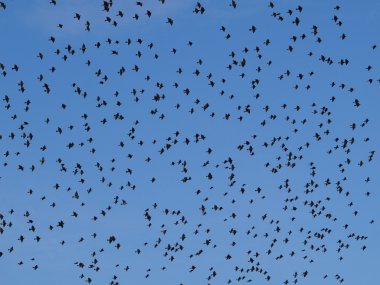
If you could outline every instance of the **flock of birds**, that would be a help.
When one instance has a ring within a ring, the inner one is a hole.
[[[31,281],[39,271],[64,269],[78,277],[78,284],[200,284],[345,284],[345,259],[350,253],[364,255],[367,251],[368,232],[375,223],[370,205],[373,165],[376,151],[369,136],[371,121],[366,111],[371,100],[360,91],[361,85],[375,93],[380,82],[375,73],[376,65],[356,58],[354,41],[344,23],[344,5],[333,5],[322,13],[312,11],[311,3],[285,3],[235,0],[207,1],[142,0],[126,5],[122,0],[92,1],[84,6],[76,2],[63,11],[64,0],[46,0],[38,3],[53,16],[54,27],[49,27],[45,43],[32,42],[20,49],[33,53],[29,60],[11,62],[3,53],[0,57],[1,122],[0,209],[0,268],[25,272]],[[16,1],[0,2],[0,18],[13,11]],[[376,42],[364,48],[371,58],[378,54]],[[247,8],[261,6],[260,15]]]

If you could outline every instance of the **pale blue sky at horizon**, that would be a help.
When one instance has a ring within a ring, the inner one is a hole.
[[[188,284],[380,284],[379,263],[380,250],[379,165],[377,156],[380,139],[379,93],[380,87],[380,2],[373,0],[300,1],[218,0],[201,1],[149,0],[131,1],[113,0],[108,12],[104,10],[105,1],[75,0],[0,0],[1,45],[0,55],[0,285],[51,284]]]

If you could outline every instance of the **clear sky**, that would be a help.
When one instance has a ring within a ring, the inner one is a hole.
[[[91,278],[91,284],[191,284],[277,284],[380,284],[379,265],[380,246],[379,169],[377,154],[380,138],[379,126],[380,48],[379,36],[380,2],[375,0],[353,1],[300,1],[218,0],[200,1],[170,0],[113,1],[109,11],[104,11],[101,1],[79,0],[48,0],[1,0],[6,8],[0,8],[0,97],[0,284],[52,284],[56,285],[83,284]]]

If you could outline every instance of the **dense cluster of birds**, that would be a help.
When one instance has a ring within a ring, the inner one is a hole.
[[[76,273],[78,284],[211,284],[345,284],[345,258],[351,250],[363,255],[367,252],[368,231],[376,222],[367,204],[372,196],[372,172],[376,151],[369,136],[369,119],[366,109],[371,103],[370,92],[377,92],[380,81],[373,63],[360,61],[344,20],[344,6],[329,4],[330,9],[315,13],[309,1],[290,1],[285,3],[235,0],[205,1],[143,0],[127,4],[120,0],[78,2],[61,11],[64,0],[46,0],[39,3],[53,17],[54,27],[49,27],[45,43],[34,42],[21,48],[34,55],[27,60],[12,62],[2,53],[0,57],[1,124],[0,129],[0,266],[23,272],[32,280],[35,273],[56,268]],[[16,1],[0,1],[0,18],[13,11]],[[377,55],[376,42],[364,47],[369,57]],[[247,7],[261,6],[262,15],[252,13]],[[247,17],[253,22],[246,26]]]

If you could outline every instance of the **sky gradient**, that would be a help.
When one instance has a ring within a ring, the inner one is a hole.
[[[379,202],[379,165],[376,155],[380,144],[379,87],[379,37],[380,1],[273,1],[273,9],[268,1],[238,1],[235,9],[230,1],[203,1],[204,13],[193,13],[198,1],[142,1],[142,8],[133,1],[114,1],[109,12],[103,11],[102,1],[58,0],[55,6],[48,0],[6,1],[6,9],[0,9],[0,22],[3,34],[0,46],[0,63],[4,66],[0,80],[0,155],[0,214],[3,232],[0,237],[0,284],[84,284],[88,277],[96,284],[226,284],[230,278],[232,284],[282,284],[286,281],[293,284],[334,284],[373,284],[380,284],[378,269],[380,249]],[[268,273],[245,272],[251,265]],[[96,257],[100,271],[89,268]],[[116,236],[116,242],[108,243],[110,236]],[[91,22],[90,31],[86,31],[86,21]],[[79,268],[74,262],[82,262],[85,268]],[[207,280],[214,270],[218,275]],[[56,226],[64,220],[64,228]]]

